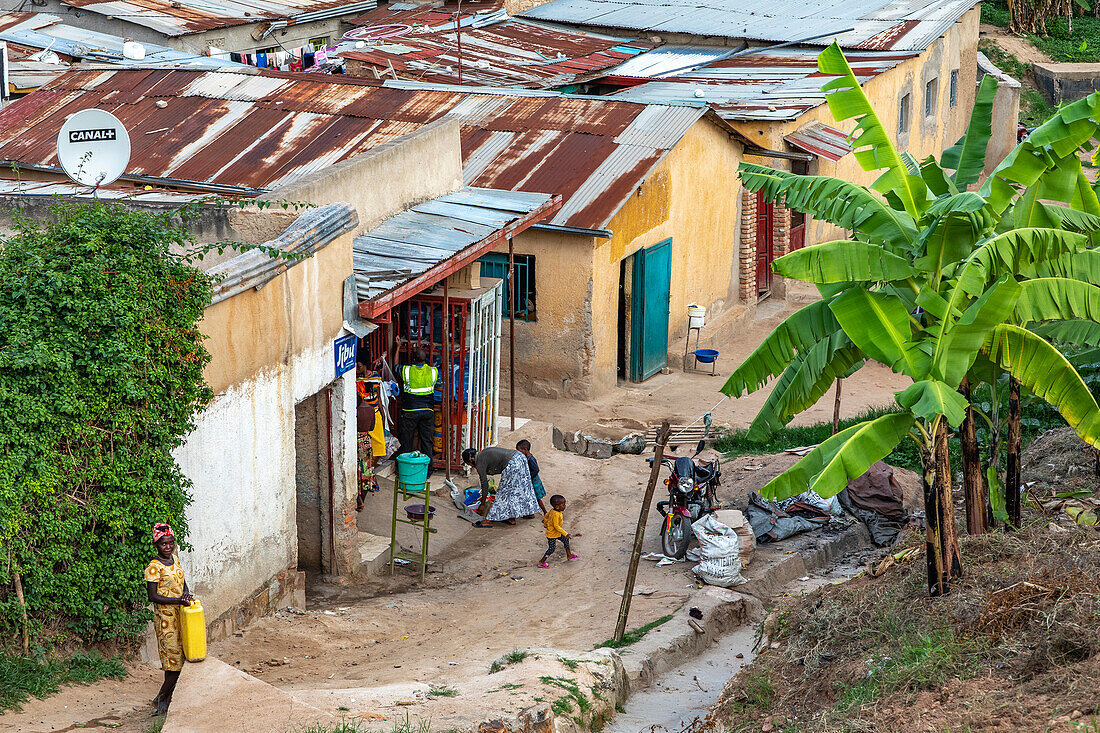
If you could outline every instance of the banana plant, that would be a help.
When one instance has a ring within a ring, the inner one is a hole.
[[[897,152],[835,43],[818,57],[820,71],[835,78],[824,86],[829,106],[837,120],[856,119],[852,140],[857,158],[866,171],[882,171],[872,189],[826,177],[796,175],[746,164],[740,168],[745,188],[852,231],[856,239],[814,245],[775,260],[776,273],[816,284],[823,298],[790,315],[731,375],[722,390],[733,397],[758,389],[776,376],[781,377],[751,430],[763,436],[815,401],[833,381],[871,358],[910,378],[912,385],[896,394],[899,412],[856,425],[831,437],[762,489],[769,498],[786,498],[810,489],[823,496],[833,496],[908,437],[920,448],[928,532],[926,538],[929,592],[943,595],[961,570],[953,513],[946,433],[961,425],[971,405],[958,391],[978,361],[996,364],[1055,407],[1087,442],[1100,445],[1100,409],[1071,364],[1043,338],[1015,324],[1022,317],[1065,318],[1093,296],[1065,283],[1046,282],[1025,288],[1018,280],[1048,262],[1064,268],[1080,267],[1088,236],[1056,227],[1007,227],[1003,217],[1017,191],[1013,183],[1032,186],[1071,152],[1062,140],[1084,136],[1079,120],[1052,121],[1036,130],[1037,140],[1022,145],[977,192],[969,191],[984,165],[995,79],[984,78],[967,134],[940,158],[919,163]],[[1056,185],[1089,217],[1096,196],[1073,169],[1056,180],[1048,175],[1045,192]],[[1025,204],[1042,213],[1048,205],[1040,199]],[[1041,140],[1058,155],[1040,153]],[[1081,224],[1075,215],[1057,223]]]

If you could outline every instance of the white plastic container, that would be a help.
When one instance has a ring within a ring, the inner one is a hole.
[[[145,47],[141,44],[136,42],[131,39],[125,39],[123,46],[123,56],[127,59],[137,61],[144,60],[146,53]]]
[[[701,328],[705,326],[706,308],[693,303],[688,305],[689,328]]]

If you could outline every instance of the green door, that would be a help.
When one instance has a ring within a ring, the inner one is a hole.
[[[671,239],[637,252],[633,256],[632,268],[630,366],[630,380],[643,381],[667,366],[667,359],[671,263]]]

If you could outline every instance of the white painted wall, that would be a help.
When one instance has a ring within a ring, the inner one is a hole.
[[[355,475],[354,422],[345,417],[354,414],[354,372],[349,372],[334,382],[333,346],[331,341],[320,348],[311,349],[219,395],[200,416],[194,431],[174,456],[192,483],[193,502],[187,510],[191,549],[180,554],[191,590],[202,600],[208,623],[236,605],[297,561],[294,407],[296,403],[333,383],[333,458],[337,490],[353,491]]]

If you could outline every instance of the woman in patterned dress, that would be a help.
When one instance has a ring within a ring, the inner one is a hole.
[[[154,701],[157,715],[166,714],[184,661],[180,626],[180,607],[188,605],[193,598],[187,587],[183,570],[176,554],[176,545],[173,530],[168,524],[158,523],[153,526],[153,542],[157,550],[157,556],[152,559],[145,570],[148,600],[154,604],[154,624],[162,668],[165,674],[164,682]]]
[[[527,459],[518,451],[493,446],[478,451],[472,448],[463,450],[462,461],[477,470],[481,483],[481,499],[484,507],[489,495],[488,475],[500,475],[501,479],[494,498],[484,519],[472,524],[478,528],[492,527],[494,522],[502,521],[510,525],[516,525],[516,518],[533,515],[539,510]]]

